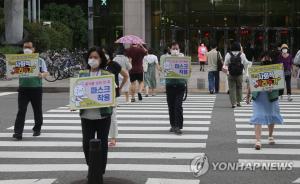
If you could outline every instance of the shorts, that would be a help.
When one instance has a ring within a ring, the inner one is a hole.
[[[134,81],[143,82],[143,80],[144,74],[142,73],[133,73],[135,74],[130,74],[130,82],[136,82]]]

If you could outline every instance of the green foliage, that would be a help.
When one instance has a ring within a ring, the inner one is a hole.
[[[49,50],[47,49],[55,50],[59,49],[66,48],[70,49],[72,46],[72,32],[68,27],[61,23],[58,23],[54,22],[50,28],[46,26],[44,26],[38,23],[25,23],[25,28],[29,33],[29,37],[28,39],[33,41],[35,44],[37,50],[40,51]]]
[[[1,46],[0,49],[0,53],[5,54],[17,54],[21,52],[22,50],[22,48],[21,47],[9,46]]]
[[[43,19],[51,21],[58,21],[69,27],[73,32],[73,47],[77,47],[82,48],[87,46],[87,19],[84,12],[81,7],[77,5],[77,6],[72,7],[69,5],[64,4],[62,5],[58,5],[54,3],[50,3],[43,8],[42,15]]]

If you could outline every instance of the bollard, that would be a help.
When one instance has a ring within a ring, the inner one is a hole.
[[[101,141],[97,139],[94,139],[90,141],[89,161],[88,176],[88,184],[103,184],[103,168],[102,156],[103,152],[101,148]]]

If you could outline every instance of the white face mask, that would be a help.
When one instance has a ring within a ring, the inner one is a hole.
[[[94,59],[90,59],[89,58],[88,63],[91,68],[96,68],[100,65],[99,64],[98,60]]]
[[[171,51],[171,55],[178,55],[179,54],[179,50],[171,50],[170,53]]]
[[[24,54],[32,54],[34,52],[30,49],[27,48],[23,49]]]
[[[288,53],[288,49],[282,49],[282,51],[284,54]]]

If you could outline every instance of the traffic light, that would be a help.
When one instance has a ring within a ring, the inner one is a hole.
[[[108,0],[99,0],[100,10],[100,16],[108,16],[109,15],[109,11]]]

